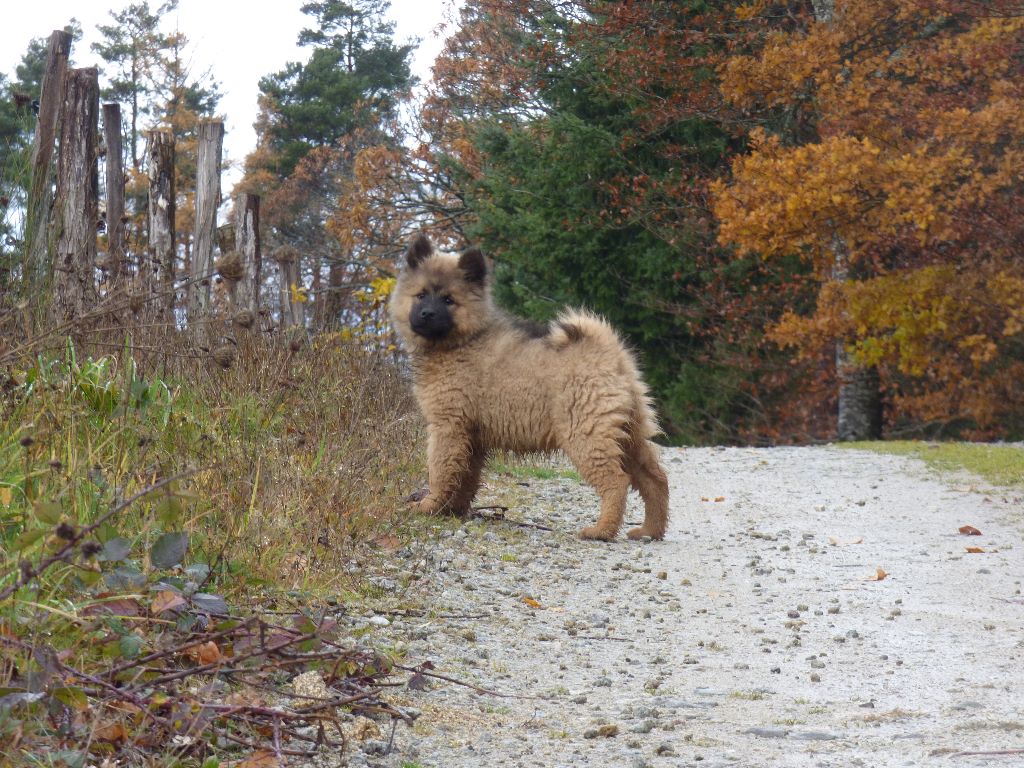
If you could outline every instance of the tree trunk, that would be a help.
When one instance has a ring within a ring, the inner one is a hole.
[[[857,441],[880,439],[882,430],[882,401],[880,393],[880,378],[877,368],[861,366],[849,357],[844,339],[836,342],[835,355],[838,390],[837,436],[840,441]],[[848,246],[843,237],[837,233],[833,238],[831,248],[833,256],[832,280],[845,281],[851,278]],[[822,24],[830,24],[834,21],[835,0],[812,0],[816,18]]]
[[[262,260],[260,230],[260,197],[253,194],[240,194],[235,203],[235,250],[240,259],[242,272],[233,297],[236,323],[245,327],[252,327],[258,322],[260,289],[262,276]]]
[[[880,439],[882,432],[882,400],[880,392],[880,377],[876,367],[862,365],[853,360],[847,351],[845,341],[839,338],[836,342],[835,353],[838,394],[837,436],[839,441],[859,441]],[[832,244],[833,260],[832,280],[842,282],[852,279],[847,245],[841,237],[836,234]]]
[[[68,71],[65,82],[64,116],[61,125],[53,219],[51,225],[50,241],[54,244],[53,320],[58,324],[73,320],[93,308],[96,301],[95,276],[98,199],[97,139],[99,103],[98,75],[96,67]]]
[[[191,326],[197,328],[209,318],[211,299],[211,282],[216,225],[216,216],[220,201],[220,171],[224,130],[223,122],[218,119],[200,122],[198,129],[197,183],[195,197],[196,207],[189,291],[188,319]]]
[[[164,129],[148,132],[148,175],[149,179],[148,218],[149,243],[146,261],[141,271],[138,290],[144,302],[152,302],[145,315],[157,322],[173,323],[175,299],[174,285],[176,197],[175,184],[175,139],[172,130]]]
[[[54,148],[64,102],[64,84],[72,42],[72,34],[58,29],[50,36],[46,66],[42,78],[39,110],[33,142],[31,180],[26,211],[25,238],[25,288],[29,296],[41,307],[45,307],[44,297],[48,295],[50,270],[52,262],[48,240],[49,218],[53,200]]]
[[[873,366],[862,366],[851,362],[843,344],[839,341],[836,348],[836,367],[839,380],[838,417],[837,432],[839,441],[853,441],[874,440],[881,438],[882,420],[882,405],[880,393],[880,378],[877,368]]]
[[[120,105],[116,103],[103,104],[104,139],[106,147],[106,215],[107,249],[105,264],[109,285],[114,288],[122,284],[127,274],[125,243],[125,214],[123,152]]]

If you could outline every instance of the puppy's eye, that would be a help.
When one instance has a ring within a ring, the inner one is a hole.
[[[445,296],[443,299],[445,305],[451,306],[455,304],[455,303],[454,299],[450,296]]]
[[[416,300],[421,300],[425,298],[427,296],[427,292],[425,291],[421,291],[415,295]]]

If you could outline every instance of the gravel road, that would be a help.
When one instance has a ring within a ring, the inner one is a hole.
[[[662,453],[671,483],[673,520],[664,542],[604,544],[577,540],[574,533],[596,516],[597,496],[570,479],[491,482],[480,502],[509,503],[508,521],[471,521],[404,555],[408,571],[422,574],[404,600],[418,599],[428,612],[408,617],[369,617],[374,639],[407,651],[408,664],[430,661],[436,672],[504,695],[499,697],[433,678],[427,690],[397,692],[393,699],[420,714],[414,726],[399,726],[390,754],[381,755],[389,733],[355,743],[346,758],[349,765],[412,768],[607,766],[908,766],[1019,765],[1024,763],[1024,491],[993,490],[969,478],[940,478],[912,459],[830,447],[756,449],[674,449]],[[639,503],[633,498],[626,521],[641,519]],[[968,524],[982,535],[959,533]]]

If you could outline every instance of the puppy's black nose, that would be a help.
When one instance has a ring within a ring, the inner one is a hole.
[[[436,316],[435,310],[428,308],[422,308],[420,312],[420,318],[425,320],[432,319]]]

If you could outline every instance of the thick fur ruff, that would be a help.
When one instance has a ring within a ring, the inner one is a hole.
[[[412,243],[389,309],[411,357],[416,398],[428,425],[429,494],[418,505],[426,512],[466,512],[475,495],[488,451],[500,449],[518,452],[562,450],[602,498],[599,521],[580,532],[584,538],[612,540],[621,528],[629,486],[638,490],[645,504],[645,523],[627,533],[632,538],[663,538],[668,521],[668,484],[651,439],[659,430],[646,385],[642,381],[635,359],[612,328],[602,318],[585,311],[568,310],[544,327],[508,316],[493,306],[480,251],[468,251],[460,256],[436,252],[422,236]]]

